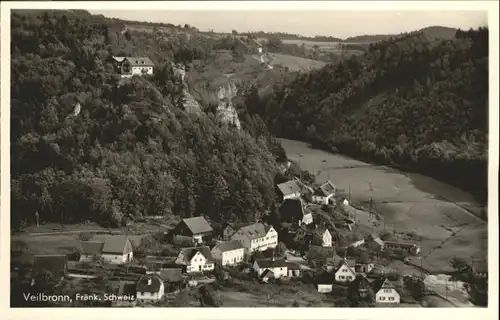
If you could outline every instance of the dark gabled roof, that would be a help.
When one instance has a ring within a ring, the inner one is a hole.
[[[270,229],[270,226],[262,224],[263,223],[253,223],[255,224],[248,225],[241,228],[240,230],[251,240],[260,238],[265,237]]]
[[[320,196],[326,197],[331,195],[335,193],[336,188],[334,184],[329,181],[328,181],[316,188],[314,194]]]
[[[81,250],[82,254],[88,255],[95,254],[99,254],[103,251],[104,242],[98,241],[82,241],[81,246]]]
[[[363,287],[367,288],[371,288],[371,284],[369,280],[363,275],[358,274],[358,276],[357,274],[354,281],[353,281],[351,285],[356,288],[363,288]]]
[[[160,277],[166,282],[180,282],[183,280],[182,273],[182,269],[178,268],[169,268],[165,269],[160,270]]]
[[[373,282],[372,285],[374,291],[377,292],[382,289],[395,289],[397,288],[396,284],[386,278],[382,277]]]
[[[206,219],[202,216],[197,216],[199,217],[195,217],[184,219],[182,221],[193,234],[200,234],[204,233],[213,232],[213,229]]]
[[[290,270],[300,270],[301,268],[299,264],[291,262],[287,262],[287,268]]]
[[[126,60],[133,66],[154,66],[154,63],[147,57],[125,57]]]
[[[225,252],[239,249],[243,249],[244,247],[241,243],[240,241],[234,240],[230,240],[232,241],[224,242],[220,242],[215,245],[213,249],[218,248],[221,252]]]
[[[132,283],[123,281],[121,281],[118,288],[117,293],[117,295],[122,296],[126,295],[131,296],[135,296],[136,294],[136,283]]]
[[[283,195],[293,194],[294,193],[301,192],[301,188],[299,184],[296,180],[291,180],[284,183],[278,184],[278,188],[282,194]]]
[[[106,236],[102,250],[102,254],[126,254],[133,251],[132,245],[127,236],[121,235],[112,235],[110,236]]]
[[[146,292],[155,293],[159,292],[161,286],[163,282],[163,281],[158,275],[154,274],[149,274],[144,276],[137,282],[136,287],[136,291],[139,292]]]
[[[148,271],[154,272],[158,272],[162,269],[163,263],[158,261],[148,261],[150,262],[146,262],[146,267]]]
[[[67,255],[36,255],[33,262],[32,273],[35,274],[42,271],[42,270],[46,270],[50,272],[54,278],[62,277],[65,275],[67,268]]]
[[[266,277],[273,278],[275,277],[274,272],[268,269],[267,269],[261,274],[260,278],[264,278]]]
[[[268,259],[260,259],[255,261],[259,267],[260,268],[276,268],[287,267],[287,263],[285,260],[281,259],[274,259],[276,260]]]
[[[201,246],[199,247],[193,247],[183,248],[179,254],[176,260],[176,263],[181,264],[187,265],[189,263],[196,253],[200,252],[205,258],[208,262],[212,262],[213,258],[210,250],[208,246]]]
[[[311,213],[311,211],[306,207],[301,199],[285,199],[280,206],[279,210],[282,215],[287,216],[296,217],[301,219],[306,215]]]

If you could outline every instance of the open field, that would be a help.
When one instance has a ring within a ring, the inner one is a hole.
[[[292,71],[300,71],[314,69],[318,69],[322,67],[326,64],[325,62],[309,59],[288,55],[279,54],[275,53],[270,54],[271,58],[270,64],[274,66],[280,65],[288,68]]]
[[[283,281],[280,285],[253,283],[244,286],[220,286],[215,292],[223,302],[223,307],[289,307],[294,304],[299,307],[330,307],[335,306],[335,298],[328,294],[318,293],[316,288],[311,284],[306,284],[294,281]]]
[[[282,144],[289,158],[300,163],[301,167],[317,174],[317,181],[322,182],[329,179],[346,195],[350,192],[352,201],[366,203],[372,198],[375,210],[382,214],[386,229],[395,231],[399,233],[412,232],[422,238],[421,245],[424,268],[437,273],[450,271],[449,260],[453,257],[460,257],[468,261],[472,258],[485,258],[487,254],[487,223],[475,215],[482,209],[469,194],[433,179],[416,174],[408,174],[386,167],[373,165],[342,156],[311,148],[305,143],[283,139]],[[374,228],[377,232],[384,228],[382,223],[380,227]]]

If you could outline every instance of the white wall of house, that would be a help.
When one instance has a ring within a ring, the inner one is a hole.
[[[247,254],[251,254],[252,252],[259,251],[264,251],[270,248],[276,248],[278,244],[278,235],[275,229],[271,227],[266,235],[266,236],[259,238],[251,240],[247,237],[247,235],[239,231],[234,234],[231,238],[233,240],[237,240],[241,242],[244,247]]]
[[[164,294],[164,285],[162,281],[160,288],[158,292],[150,293],[152,292],[147,292],[141,293],[143,292],[137,292],[136,295],[136,299],[139,300],[156,301],[161,300]]]
[[[260,251],[264,251],[271,248],[276,248],[278,244],[278,235],[276,231],[273,227],[271,227],[265,237],[255,239],[250,242],[251,244],[251,252]]]
[[[300,192],[296,192],[294,193],[288,194],[283,196],[283,200],[290,199],[296,199],[300,198],[301,195]]]
[[[289,269],[287,270],[288,272],[288,277],[299,277],[300,275],[300,270],[296,269]]]
[[[200,253],[202,252],[197,252],[193,257],[189,263],[186,268],[186,272],[189,273],[208,271],[210,271],[214,270],[214,263],[210,262],[207,262],[207,259]]]
[[[89,262],[93,260],[94,255],[92,254],[81,254],[80,257],[79,261],[82,262]]]
[[[262,276],[261,275],[264,271],[269,270],[273,272],[276,279],[277,278],[278,278],[289,275],[288,274],[288,270],[287,266],[282,267],[268,268],[260,268],[257,262],[258,261],[255,261],[253,267],[253,269],[257,272],[258,276]]]
[[[331,247],[332,245],[332,237],[328,229],[323,233],[322,238],[322,246],[325,247]]]
[[[202,243],[203,241],[203,236],[201,235],[193,235],[193,241],[196,243]]]
[[[326,196],[313,195],[312,199],[313,201],[314,202],[320,204],[325,204],[325,205],[329,203],[329,201],[333,196],[333,194],[332,194],[325,197]]]
[[[240,263],[244,260],[244,249],[242,248],[240,249],[239,249],[228,251],[222,253],[222,264],[223,266],[234,265]]]
[[[331,284],[318,284],[318,292],[323,293],[327,293],[332,292],[333,285]]]
[[[143,74],[143,70],[145,70],[145,74],[152,75],[153,73],[153,67],[151,66],[133,66],[131,70],[131,73],[134,75],[141,75]]]
[[[216,247],[212,251],[212,255],[216,261],[218,261],[222,266],[226,266],[235,265],[244,261],[244,257],[245,249],[243,248],[227,251],[223,252],[222,253],[220,249]]]
[[[339,268],[335,274],[335,280],[338,282],[351,282],[355,280],[356,275],[351,268],[349,268],[344,262],[340,268]]]
[[[309,224],[313,223],[313,218],[312,214],[306,214],[301,221],[301,223],[305,225],[309,225]]]
[[[132,261],[133,257],[133,253],[131,251],[129,254],[125,254],[121,255],[117,254],[102,254],[100,259],[108,263],[115,264],[123,264]]]
[[[385,288],[381,288],[376,294],[376,302],[379,303],[400,303],[400,296],[399,294],[396,290],[391,288],[387,289]]]

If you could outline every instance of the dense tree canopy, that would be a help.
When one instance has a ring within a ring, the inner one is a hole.
[[[76,223],[89,220],[110,226],[120,225],[135,217],[151,215],[176,215],[184,217],[203,214],[215,220],[254,220],[270,208],[274,200],[275,155],[281,152],[271,140],[263,123],[258,123],[249,115],[242,131],[221,125],[210,114],[199,116],[188,114],[175,103],[183,93],[171,71],[169,59],[180,54],[182,60],[187,54],[189,46],[174,46],[158,40],[156,34],[131,30],[129,40],[119,31],[120,23],[102,17],[55,13],[31,13],[27,14],[13,13],[12,18],[12,92],[11,121],[12,226],[15,230],[26,223],[34,223],[37,211],[42,222]],[[109,55],[118,55],[122,49],[128,55],[147,55],[152,52],[157,68],[154,76],[119,79],[108,59]],[[166,54],[161,62],[157,57],[161,54]]]
[[[486,193],[488,126],[488,29],[465,31],[458,30],[454,39],[438,41],[427,38],[423,33],[414,33],[370,45],[369,52],[359,57],[354,56],[338,64],[330,64],[319,70],[299,75],[296,80],[279,86],[267,97],[261,97],[260,103],[253,96],[250,110],[264,118],[275,134],[290,138],[307,140],[329,149],[333,147],[341,152],[374,161],[409,166],[446,180],[484,197]]]

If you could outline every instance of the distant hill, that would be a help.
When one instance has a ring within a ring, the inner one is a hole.
[[[439,39],[448,40],[453,39],[457,30],[456,28],[445,27],[441,26],[431,26],[415,31],[416,32],[422,32],[427,38],[432,39]],[[346,38],[345,42],[377,42],[386,40],[403,35],[403,33],[398,34],[389,34],[367,35],[363,35]]]

